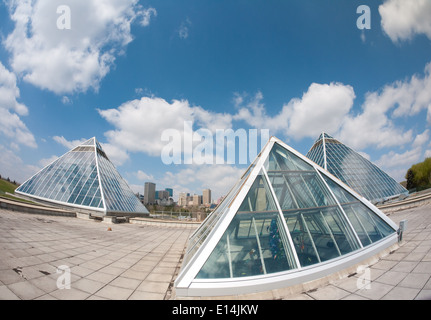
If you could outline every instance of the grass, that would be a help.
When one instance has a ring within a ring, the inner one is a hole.
[[[13,194],[15,189],[19,186],[15,184],[14,184],[3,179],[0,179],[0,191],[3,191],[5,193],[7,192]]]
[[[0,196],[9,199],[26,203],[34,204],[34,202],[13,196],[15,189],[19,186],[17,185],[4,179],[0,179]],[[8,193],[10,194],[5,194]]]

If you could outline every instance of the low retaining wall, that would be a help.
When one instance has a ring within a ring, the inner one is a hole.
[[[129,218],[129,223],[145,225],[157,226],[166,227],[173,227],[188,228],[193,229],[198,227],[201,223],[199,222],[176,221],[168,220],[151,219],[147,218]]]
[[[386,204],[378,206],[378,209],[385,213],[390,213],[398,211],[412,208],[420,206],[431,203],[431,193],[425,195],[419,196],[404,200],[393,203]]]
[[[47,207],[19,202],[0,197],[0,208],[2,208],[13,211],[17,211],[25,213],[38,214],[58,216],[76,217],[76,213],[74,212],[56,208],[51,207]]]

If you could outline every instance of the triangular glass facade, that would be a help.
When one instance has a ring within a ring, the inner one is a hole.
[[[44,168],[17,188],[15,192],[44,201],[63,206],[68,206],[98,212],[105,214],[126,213],[131,214],[148,213],[148,212],[112,164],[95,138],[91,138],[73,149]]]
[[[361,195],[370,201],[378,201],[402,194],[407,193],[407,190],[398,183],[386,173],[371,162],[363,157],[361,155],[326,133],[322,133],[307,154],[307,157],[328,171]]]
[[[205,295],[238,293],[256,290],[261,287],[270,288],[294,282],[297,273],[299,278],[306,276],[307,281],[314,273],[320,277],[325,269],[332,270],[348,261],[364,257],[372,252],[397,241],[396,231],[397,226],[373,205],[364,201],[361,197],[309,160],[274,137],[270,141],[252,165],[223,201],[191,237],[180,273],[175,283],[178,293],[186,295]]]

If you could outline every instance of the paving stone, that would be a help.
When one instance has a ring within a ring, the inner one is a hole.
[[[98,291],[106,285],[106,283],[89,279],[85,278],[83,278],[71,284],[72,287],[77,289],[88,293],[93,294]]]
[[[163,300],[165,296],[165,294],[161,293],[148,292],[142,291],[135,291],[129,298],[129,300]]]
[[[21,300],[17,295],[6,286],[5,285],[1,285],[0,288],[0,300]]]
[[[129,298],[133,292],[135,290],[123,288],[116,286],[111,285],[107,285],[95,293],[97,296],[112,300],[125,300]]]
[[[356,294],[372,300],[379,300],[395,287],[394,286],[381,283],[375,281],[371,283],[370,289],[361,289],[356,292]]]
[[[317,288],[319,289],[311,291],[307,292],[307,294],[316,300],[338,300],[343,298],[350,294],[350,292],[334,286],[333,285],[329,285],[322,288]]]
[[[0,209],[0,218],[3,218],[0,227],[0,298],[21,299],[159,299],[171,298],[166,293],[174,272],[178,271],[180,257],[184,251],[184,246],[193,230],[124,224],[112,226],[113,232],[107,232],[107,225],[73,218],[40,216],[7,211]],[[336,300],[383,299],[431,299],[431,231],[431,216],[423,214],[431,211],[427,206],[390,214],[396,223],[403,219],[409,219],[409,228],[404,235],[404,241],[399,248],[370,267],[371,289],[358,287],[359,275],[334,281],[306,294],[300,293],[275,297],[273,292],[256,293],[253,297],[257,299],[332,299]],[[57,268],[61,263],[71,267],[72,288],[68,290],[58,290],[56,282],[59,276],[56,272]],[[238,296],[226,296],[230,299],[238,299]],[[12,270],[17,267],[18,273]]]
[[[413,300],[417,296],[420,291],[419,289],[407,288],[399,287],[395,287],[382,298],[382,300]]]
[[[90,296],[90,294],[89,293],[72,287],[71,289],[57,289],[57,290],[50,293],[49,295],[59,300],[84,300]]]
[[[25,281],[23,282],[19,282],[9,285],[8,286],[9,289],[17,296],[21,299],[25,300],[29,300],[34,299],[40,296],[45,294],[45,292],[34,285],[30,282],[29,281]]]
[[[164,283],[149,281],[143,281],[140,285],[136,290],[138,291],[142,291],[149,292],[165,294],[167,290],[169,285],[168,283]]]
[[[431,290],[421,290],[417,296],[416,295],[415,300],[431,300]]]
[[[390,270],[394,271],[403,272],[411,272],[418,264],[418,262],[404,261],[402,261],[398,263]]]
[[[409,273],[399,284],[400,287],[422,289],[425,285],[430,279],[430,275],[429,274],[421,273]]]
[[[419,262],[415,268],[414,268],[412,272],[417,273],[428,273],[429,275],[431,268],[431,262]]]
[[[135,279],[123,277],[124,276],[120,276],[109,283],[111,285],[120,287],[128,289],[135,290],[142,282],[142,280]]]
[[[403,280],[409,274],[405,272],[391,271],[387,271],[378,278],[377,279],[376,281],[382,283],[395,286]]]

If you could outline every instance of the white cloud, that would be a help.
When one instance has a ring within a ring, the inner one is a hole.
[[[410,150],[406,151],[402,153],[398,153],[391,151],[383,156],[376,162],[377,166],[384,168],[390,168],[409,167],[413,164],[419,161],[422,155],[422,150],[419,146]],[[407,168],[406,170],[403,172],[406,172]]]
[[[430,138],[429,133],[429,129],[426,129],[423,133],[416,136],[413,143],[413,147],[421,147],[425,144],[431,140],[429,140]]]
[[[33,135],[21,119],[20,116],[24,116],[28,115],[28,108],[23,104],[17,101],[20,95],[20,93],[16,83],[16,77],[13,73],[8,71],[0,61],[0,132],[14,143],[15,147],[19,144],[25,145],[34,148],[38,146]]]
[[[191,25],[191,21],[187,18],[186,20],[182,22],[179,28],[178,33],[179,37],[182,39],[187,39],[189,36],[189,28]]]
[[[137,16],[141,18],[140,24],[145,27],[146,26],[147,26],[150,24],[151,16],[157,16],[157,11],[153,8],[143,9],[141,6],[138,12],[137,11]]]
[[[139,180],[147,182],[150,182],[154,180],[154,176],[146,173],[141,170],[138,170],[137,174],[136,172],[136,176]]]
[[[74,148],[81,144],[89,139],[89,138],[86,139],[84,138],[77,140],[70,141],[65,138],[62,136],[55,136],[54,135],[53,140],[67,148],[69,150]]]
[[[287,133],[298,139],[305,137],[317,137],[323,131],[329,131],[325,128],[330,128],[329,132],[336,132],[343,124],[343,120],[352,108],[355,97],[354,89],[351,86],[338,83],[324,84],[319,84],[313,83],[301,99],[294,99],[286,105],[283,108],[288,118],[288,126]]]
[[[8,5],[11,18],[15,22],[15,27],[13,31],[4,42],[7,49],[12,55],[11,64],[14,72],[22,76],[24,80],[40,88],[50,90],[58,94],[78,92],[84,92],[90,88],[98,90],[99,84],[113,65],[116,57],[124,52],[126,45],[132,41],[131,24],[135,21],[141,20],[140,24],[144,26],[148,25],[151,16],[157,14],[154,8],[144,9],[134,0],[86,0],[62,1],[61,4],[70,7],[70,29],[62,29],[57,27],[57,20],[63,16],[57,12],[58,1],[52,0],[25,1],[9,0]]]
[[[374,146],[379,148],[395,146],[406,144],[412,140],[413,131],[409,130],[405,132],[402,129],[395,126],[387,114],[391,107],[384,103],[384,97],[375,92],[368,94],[362,108],[362,113],[355,115],[350,114],[343,120],[343,124],[337,136],[345,143],[356,149],[362,149],[368,146]]]
[[[379,6],[379,12],[382,18],[381,23],[383,30],[389,36],[393,42],[398,42],[404,40],[411,40],[415,34],[424,34],[431,40],[431,2],[428,0],[417,0],[413,1],[399,0],[388,0]]]
[[[59,158],[58,156],[54,155],[48,158],[44,158],[40,160],[38,161],[40,162],[38,162],[41,167],[45,167],[50,164],[52,163]]]
[[[422,153],[422,147],[414,147],[413,149],[400,153],[392,151],[384,155],[378,160],[376,161],[376,165],[381,168],[394,179],[399,182],[405,180],[405,175],[407,171],[412,165],[421,161]]]
[[[423,78],[416,75],[403,81],[397,81],[391,84],[384,86],[382,90],[368,93],[362,108],[362,113],[355,115],[350,115],[345,119],[339,134],[341,139],[355,148],[360,149],[373,145],[379,148],[403,145],[413,140],[413,131],[404,129],[395,125],[394,120],[401,117],[410,117],[418,114],[419,112],[424,111],[428,113],[427,118],[430,119],[431,115],[431,62],[425,66]]]
[[[130,159],[129,156],[125,150],[119,146],[114,145],[109,143],[100,143],[103,149],[110,160],[115,166],[119,166],[126,162],[126,161]]]
[[[64,105],[71,104],[72,102],[72,101],[69,97],[65,96],[63,96],[61,100]]]
[[[262,102],[263,98],[262,93],[258,92],[251,101],[239,109],[237,114],[234,117],[235,120],[243,120],[252,126],[259,128],[269,128],[272,133],[282,133],[297,140],[307,137],[315,138],[323,131],[332,132],[336,132],[343,123],[343,120],[352,108],[355,97],[354,91],[351,86],[338,83],[322,84],[312,83],[308,89],[301,98],[294,98],[288,103],[284,105],[279,113],[272,117],[267,114],[265,106]],[[235,101],[242,104],[243,98],[236,94]]]
[[[127,152],[142,152],[152,156],[160,156],[162,149],[166,146],[167,142],[161,140],[162,134],[165,130],[173,130],[179,133],[182,141],[184,141],[184,136],[187,132],[184,128],[184,122],[188,121],[193,123],[197,127],[205,128],[213,132],[217,129],[223,129],[230,128],[232,119],[231,115],[210,112],[198,106],[191,106],[187,100],[174,100],[170,103],[163,99],[155,97],[144,97],[139,100],[134,100],[126,102],[116,109],[98,110],[99,114],[107,121],[116,128],[105,133],[109,143]]]
[[[112,163],[115,165],[122,165],[125,161],[129,160],[129,156],[126,151],[122,148],[108,143],[100,143],[103,149]],[[67,149],[70,150],[81,144],[90,138],[83,138],[70,141],[65,138],[66,137],[60,136],[53,136],[53,140],[62,145]]]
[[[26,165],[19,156],[18,157],[15,153],[4,146],[0,145],[0,173],[2,177],[8,177],[12,180],[22,183],[30,177],[40,170],[40,168],[32,165]]]

